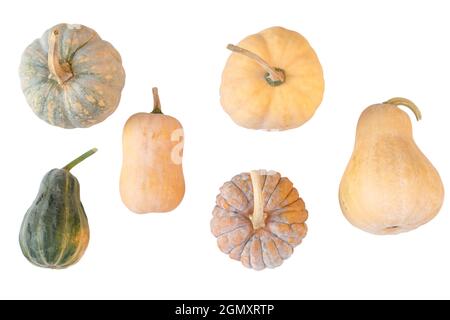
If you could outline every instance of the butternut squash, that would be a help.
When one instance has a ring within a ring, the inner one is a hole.
[[[426,223],[436,216],[442,205],[444,197],[444,188],[438,172],[417,146],[413,139],[411,122],[407,114],[397,106],[404,105],[410,108],[420,121],[421,114],[416,105],[407,99],[395,98],[383,103],[370,106],[362,113],[357,126],[355,147],[342,179],[339,192],[340,205],[345,216],[352,224],[361,229],[374,234],[395,234],[412,230]]]
[[[153,88],[154,108],[151,113],[138,113],[131,116],[126,123],[123,130],[123,161],[120,180],[120,192],[123,203],[132,211],[136,213],[167,212],[176,208],[182,200],[185,192],[185,185],[182,167],[183,140],[184,136],[182,126],[178,120],[170,116],[162,114],[157,88]]]

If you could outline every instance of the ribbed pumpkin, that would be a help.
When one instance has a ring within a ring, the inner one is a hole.
[[[237,175],[223,185],[217,198],[211,222],[211,230],[217,241],[220,250],[236,260],[240,260],[244,266],[258,270],[279,267],[283,261],[291,256],[295,247],[300,244],[307,232],[306,222],[308,215],[304,202],[299,196],[298,192],[289,179],[276,172],[259,170]]]
[[[125,74],[120,55],[111,44],[101,39],[95,31],[87,27],[80,25],[59,24],[45,32],[43,36],[30,44],[23,53],[19,71],[22,88],[28,103],[36,115],[43,120],[53,125],[65,128],[80,128],[89,127],[102,121],[114,112],[118,106],[125,79]]]
[[[227,48],[233,51],[227,62],[222,75],[222,81],[220,89],[221,103],[224,109],[237,124],[246,128],[270,130],[284,130],[294,128],[303,124],[311,118],[322,101],[324,87],[323,70],[315,52],[306,39],[297,32],[278,27],[272,27],[245,38],[236,46],[229,44]]]
[[[83,206],[80,200],[80,186],[77,178],[69,172],[71,168],[94,153],[97,149],[92,149],[70,163],[62,169],[53,169],[46,174],[42,181],[36,198],[24,217],[20,232],[19,241],[24,256],[34,265],[47,268],[60,269],[73,265],[81,259],[88,245],[89,239],[89,224]]]

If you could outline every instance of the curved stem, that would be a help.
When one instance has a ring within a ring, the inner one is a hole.
[[[58,29],[54,29],[51,33],[49,39],[48,63],[49,70],[51,74],[61,86],[73,77],[73,73],[72,72],[69,64],[65,63],[61,64],[59,43],[60,32]]]
[[[285,82],[285,74],[283,70],[276,68],[272,67],[264,60],[259,56],[256,54],[246,49],[230,44],[228,44],[226,48],[232,51],[243,55],[249,58],[254,60],[256,62],[268,73],[270,80],[271,80],[278,85]]]
[[[253,189],[254,206],[253,213],[251,218],[254,230],[256,230],[264,227],[265,225],[263,196],[262,195],[262,190],[261,175],[259,170],[254,170],[250,172],[251,181]]]
[[[94,148],[86,152],[68,164],[61,169],[65,170],[70,171],[72,168],[87,158],[94,154],[98,149],[96,148]]]
[[[414,114],[417,120],[418,121],[422,119],[421,111],[419,109],[411,100],[405,99],[407,98],[395,97],[383,103],[386,104],[391,104],[397,106],[401,105],[405,106],[411,110]]]
[[[154,104],[152,114],[162,114],[161,108],[161,104],[160,101],[157,87],[153,87],[152,89]]]

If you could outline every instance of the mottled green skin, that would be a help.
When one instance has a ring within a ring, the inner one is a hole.
[[[20,231],[19,242],[24,255],[32,264],[42,267],[58,269],[65,268],[78,262],[87,247],[89,240],[89,230],[88,221],[80,199],[80,189],[78,181],[69,171],[61,169],[53,169],[46,174],[42,180],[38,194],[25,216]]]
[[[118,106],[125,79],[125,74],[120,55],[111,44],[101,39],[99,35],[93,30],[84,26],[77,26],[65,24],[60,24],[46,31],[40,39],[36,39],[23,53],[19,71],[22,88],[28,103],[37,116],[43,120],[53,125],[65,128],[89,127],[102,121],[114,112]],[[61,58],[60,63],[68,62],[71,67],[74,77],[61,86],[50,73],[48,63],[49,37],[51,32],[57,28],[59,32],[59,53]]]

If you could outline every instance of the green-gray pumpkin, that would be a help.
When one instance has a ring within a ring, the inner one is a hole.
[[[43,120],[53,125],[65,128],[80,128],[89,127],[102,121],[115,111],[119,103],[125,80],[125,75],[120,55],[111,44],[101,39],[95,31],[87,27],[80,25],[59,24],[45,32],[41,38],[36,40],[27,47],[23,54],[19,70],[22,88],[28,103],[36,115]]]
[[[25,216],[20,230],[19,241],[23,254],[32,264],[42,267],[56,269],[65,268],[78,262],[83,255],[88,245],[89,239],[89,224],[83,206],[80,200],[80,186],[77,178],[69,172],[72,167],[94,153],[97,149],[92,149],[70,163],[62,169],[54,169],[48,172],[42,180],[38,194]]]

